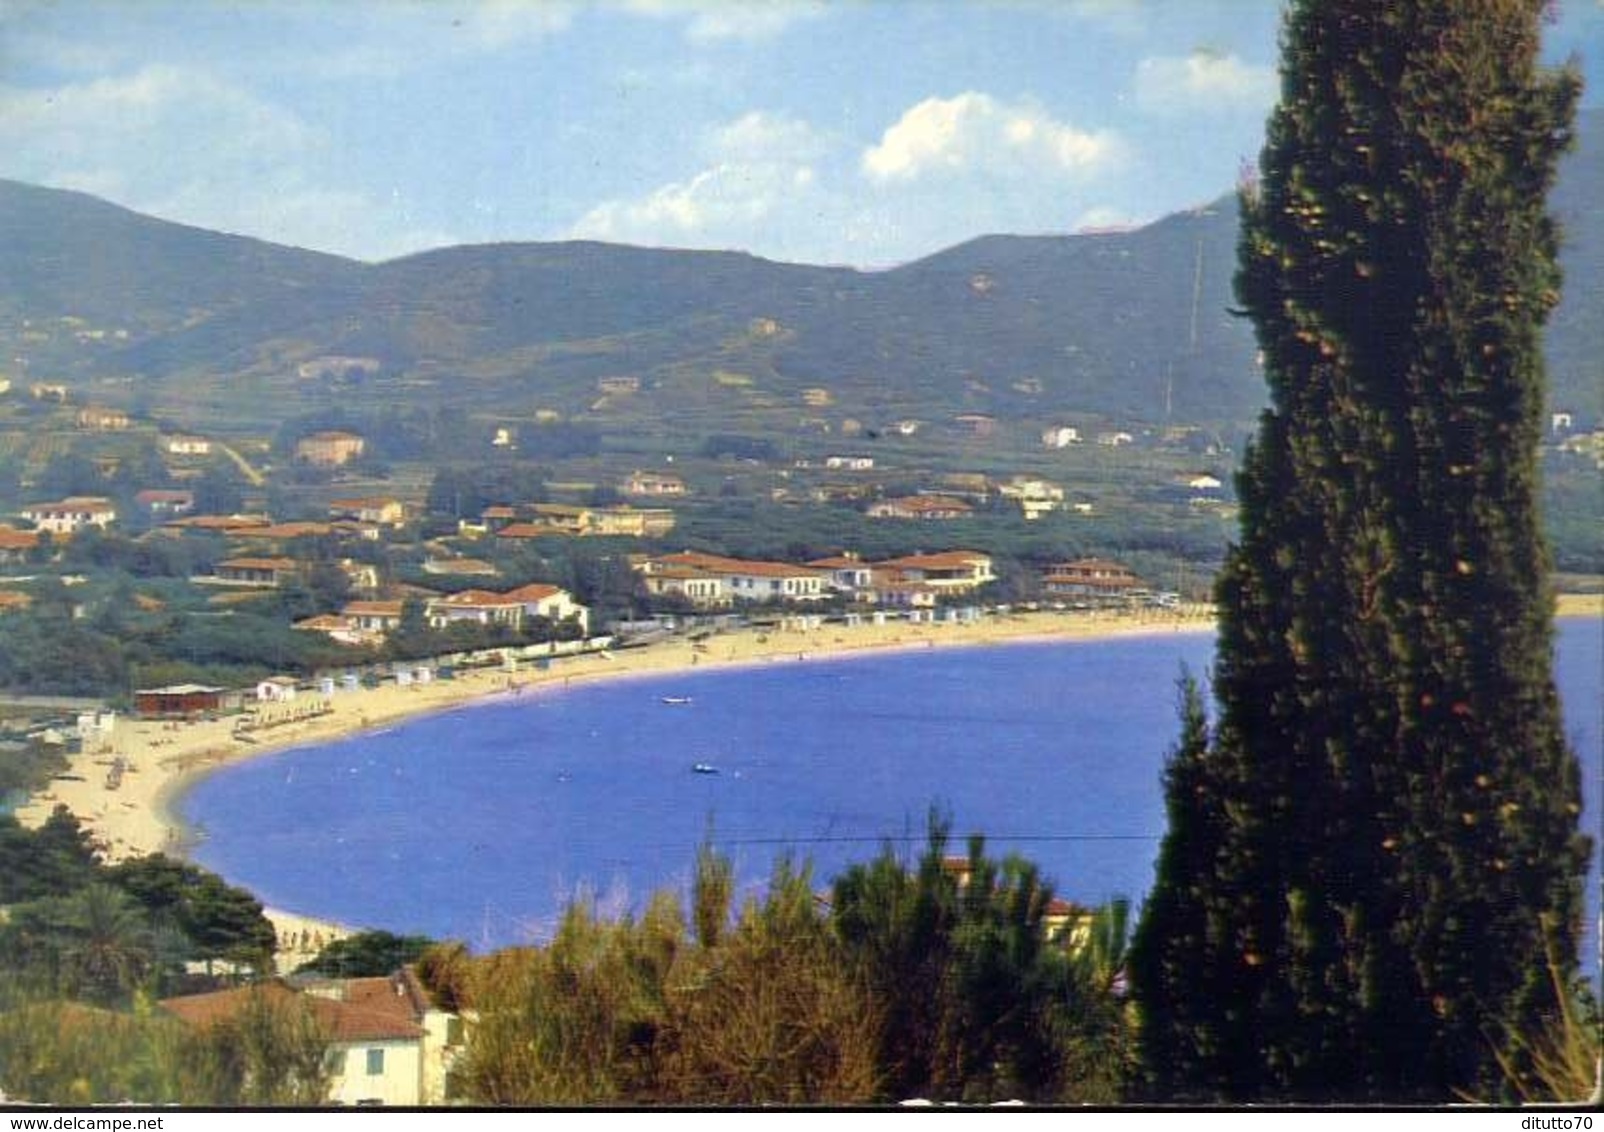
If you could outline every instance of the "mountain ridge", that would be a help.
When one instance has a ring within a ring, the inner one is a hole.
[[[238,401],[257,389],[281,396],[300,364],[329,355],[373,358],[381,369],[373,388],[388,397],[449,397],[472,412],[511,405],[578,418],[594,411],[597,380],[622,373],[641,378],[640,408],[660,415],[686,409],[714,422],[722,407],[773,428],[795,420],[803,392],[825,388],[838,413],[871,419],[980,412],[1028,422],[1071,415],[1148,420],[1248,420],[1264,402],[1250,325],[1232,315],[1237,215],[1230,195],[1123,232],[1052,235],[985,234],[899,266],[875,270],[778,262],[742,251],[647,248],[585,240],[458,245],[370,263],[150,218],[87,194],[0,180],[0,254],[9,268],[0,285],[0,346],[32,379],[127,379],[159,403],[177,405],[190,387]],[[1604,110],[1579,116],[1576,150],[1565,159],[1551,205],[1568,237],[1561,254],[1567,284],[1548,334],[1552,402],[1587,418],[1604,417],[1604,330],[1595,314],[1604,304]],[[266,418],[292,410],[279,403],[262,407]]]

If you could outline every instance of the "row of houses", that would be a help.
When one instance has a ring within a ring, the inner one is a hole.
[[[728,606],[738,602],[812,602],[843,595],[854,602],[902,607],[932,607],[940,597],[968,594],[995,579],[991,556],[976,551],[958,550],[936,554],[921,554],[872,563],[850,556],[831,557],[802,564],[745,560],[691,551],[639,558],[633,564],[651,595],[677,595],[702,608]]]
[[[642,508],[625,505],[599,507],[561,504],[532,504],[524,506],[495,505],[485,508],[477,521],[465,519],[459,521],[458,533],[469,538],[491,535],[506,539],[532,539],[552,536],[658,538],[672,532],[676,522],[674,512],[666,508]]]
[[[559,587],[535,582],[506,592],[470,589],[447,595],[434,595],[423,599],[423,616],[431,628],[444,629],[456,624],[473,624],[519,631],[538,617],[556,624],[567,622],[577,625],[582,637],[590,634],[590,610]],[[294,628],[325,633],[336,640],[350,644],[371,644],[401,627],[407,599],[370,599],[348,602],[338,614],[323,615],[298,622]]]
[[[946,598],[968,596],[997,578],[989,554],[963,549],[869,562],[848,554],[796,564],[738,559],[690,551],[635,559],[634,565],[650,594],[681,596],[700,608],[724,607],[740,602],[814,602],[841,595],[854,603],[900,608],[929,608]],[[1049,597],[1100,604],[1124,602],[1150,593],[1146,582],[1126,565],[1103,558],[1086,558],[1048,565],[1038,577],[1042,592]]]
[[[380,527],[401,527],[409,517],[404,502],[393,498],[336,499],[328,505],[330,524],[275,524],[266,516],[204,516],[186,525],[219,530],[242,537],[280,538],[332,533],[332,524],[353,523],[365,525],[367,537],[376,538]],[[117,505],[105,496],[73,496],[62,500],[30,504],[17,513],[39,530],[69,536],[89,526],[105,528],[119,520]],[[133,503],[138,512],[155,521],[174,521],[190,515],[195,507],[195,493],[184,489],[147,489],[134,494]]]

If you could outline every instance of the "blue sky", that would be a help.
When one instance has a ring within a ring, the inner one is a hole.
[[[876,267],[905,262],[986,232],[1043,233],[1148,221],[1224,194],[1261,145],[1263,121],[1275,97],[1279,5],[1272,0],[837,0],[615,0],[601,4],[522,0],[182,0],[0,0],[0,177],[83,190],[163,218],[376,261],[452,243],[587,238],[659,246],[744,249],[772,259]],[[1551,57],[1581,56],[1585,75],[1604,75],[1604,0],[1559,0],[1547,40]]]

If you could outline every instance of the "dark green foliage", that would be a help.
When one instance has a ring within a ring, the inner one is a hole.
[[[156,923],[173,926],[190,941],[190,957],[202,960],[225,960],[267,970],[276,941],[273,926],[264,916],[261,902],[244,889],[229,885],[216,875],[190,864],[158,854],[126,860],[106,870],[106,880],[128,894],[151,915]]]
[[[0,907],[66,893],[86,885],[95,876],[98,865],[98,852],[88,833],[64,806],[58,806],[37,830],[24,829],[11,815],[0,815]]]
[[[1464,0],[1447,6],[1328,0],[1294,5],[1288,22],[1282,103],[1270,122],[1261,187],[1244,192],[1238,294],[1263,346],[1272,402],[1239,478],[1243,531],[1220,579],[1219,723],[1206,750],[1190,703],[1186,736],[1168,774],[1172,824],[1133,970],[1150,1072],[1159,1095],[1448,1101],[1498,1077],[1498,1044],[1552,1023],[1560,1010],[1543,957],[1551,953],[1565,983],[1573,972],[1586,844],[1578,834],[1579,772],[1564,740],[1551,671],[1551,600],[1535,502],[1544,390],[1540,326],[1559,298],[1555,232],[1543,206],[1570,129],[1576,77],[1537,71],[1539,0]]]
[[[314,973],[340,978],[388,975],[402,967],[414,964],[435,943],[425,936],[401,936],[382,930],[360,932],[330,943],[312,960],[298,969],[303,973]]]
[[[256,898],[203,869],[158,854],[103,866],[88,835],[69,812],[59,807],[38,830],[25,830],[11,817],[0,818],[0,904],[11,909],[0,925],[0,980],[30,987],[45,995],[60,995],[104,1005],[125,1004],[136,990],[161,990],[172,985],[188,960],[223,960],[260,971],[269,967],[276,936]]]
[[[551,477],[551,470],[527,464],[499,463],[469,467],[443,466],[436,471],[427,496],[426,507],[429,512],[457,519],[478,520],[485,508],[494,505],[517,506],[546,501],[545,481]]]
[[[1089,1022],[1096,990],[1080,977],[1065,948],[1050,943],[1044,919],[1053,892],[1030,863],[1012,855],[999,863],[985,856],[982,838],[971,838],[967,858],[947,858],[948,824],[932,815],[928,844],[911,872],[888,849],[867,865],[853,866],[835,881],[832,898],[836,927],[848,960],[881,1006],[878,1058],[886,1096],[981,1102],[1011,1099],[1044,1102],[1112,1097],[1122,1085],[1118,1068],[1094,1081],[1083,1043],[1088,1036],[1110,1037]],[[1111,995],[1111,978],[1100,993],[1105,1000]]]

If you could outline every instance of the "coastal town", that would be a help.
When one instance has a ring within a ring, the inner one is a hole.
[[[35,1126],[140,1128],[256,1109],[316,1123],[356,1107],[476,1124],[502,1113],[1062,1109],[1382,1111],[1573,1106],[1604,1096],[1599,810],[1604,806],[1604,102],[1604,9],[1549,0],[1299,0],[900,4],[646,0],[143,5],[57,0],[0,8],[0,730],[0,1106]]]

